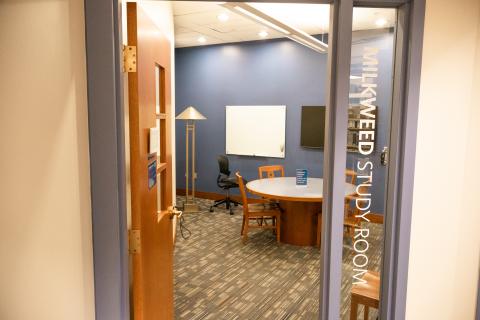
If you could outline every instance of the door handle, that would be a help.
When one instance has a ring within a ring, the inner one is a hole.
[[[388,163],[388,147],[384,146],[384,147],[381,154],[381,160],[380,158],[381,165],[386,166]]]
[[[175,207],[173,206],[169,206],[167,210],[170,215],[170,219],[172,219],[176,216],[179,220],[183,214],[183,212],[179,210]]]

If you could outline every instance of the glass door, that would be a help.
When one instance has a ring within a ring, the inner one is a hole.
[[[390,135],[392,107],[395,42],[396,9],[390,8],[353,7],[349,96],[347,116],[346,143],[345,192],[342,246],[342,294],[340,314],[342,319],[377,319],[380,302],[381,274],[383,257],[384,231],[384,221],[387,203],[388,154]]]
[[[329,54],[324,166],[324,195],[322,213],[321,283],[320,292],[320,319],[405,319],[405,313],[409,242],[418,103],[425,0],[408,1],[397,0],[387,1],[333,1],[329,33]]]

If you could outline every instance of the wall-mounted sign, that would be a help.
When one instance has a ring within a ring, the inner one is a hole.
[[[156,184],[157,174],[157,161],[155,160],[148,165],[148,185],[149,189],[153,188]]]
[[[159,153],[159,128],[157,127],[153,127],[155,128],[150,128],[149,137],[149,153]]]

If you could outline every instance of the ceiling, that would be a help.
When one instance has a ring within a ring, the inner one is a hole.
[[[236,13],[222,6],[222,2],[208,2],[172,1],[174,17],[175,31],[175,47],[186,47],[267,39],[280,38],[286,36],[275,29],[266,27],[260,23]],[[283,23],[312,35],[328,32],[329,6],[320,4],[297,4],[275,3],[248,3],[249,5]],[[353,30],[363,30],[384,28],[393,26],[395,21],[395,9],[369,8],[355,8],[353,18]],[[228,21],[219,21],[218,15],[228,16]],[[263,37],[258,36],[260,31],[265,31],[269,34]],[[383,18],[384,22],[381,26],[377,25]],[[203,42],[198,41],[203,36]]]

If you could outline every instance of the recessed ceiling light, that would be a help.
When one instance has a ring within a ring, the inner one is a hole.
[[[387,24],[387,20],[383,18],[380,18],[375,21],[376,26],[381,27],[385,26]]]
[[[199,41],[197,42],[204,43],[208,40],[203,36],[200,36],[197,40]]]
[[[266,31],[260,31],[258,34],[259,37],[264,38],[268,36],[268,32]]]
[[[222,13],[217,16],[217,17],[219,21],[224,22],[228,21],[229,20],[229,16],[225,13]]]

